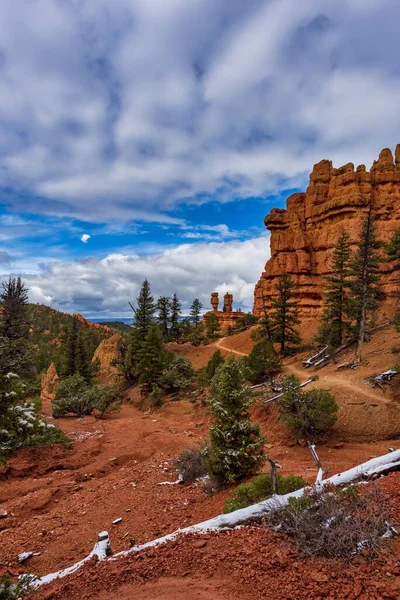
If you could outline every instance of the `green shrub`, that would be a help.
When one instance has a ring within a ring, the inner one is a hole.
[[[298,386],[300,381],[291,375],[285,379],[283,388],[284,394],[279,400],[279,416],[295,434],[298,438],[313,439],[330,431],[333,427],[337,419],[338,407],[333,396],[326,389],[313,389],[304,393]]]
[[[167,366],[163,373],[161,380],[161,385],[165,386],[168,390],[175,391],[187,391],[190,387],[195,376],[195,372],[191,363],[188,359],[180,355],[171,353]]]
[[[263,340],[255,344],[250,354],[245,358],[246,372],[248,380],[253,384],[259,384],[272,379],[273,376],[280,372],[281,368],[281,360],[277,355],[271,342],[267,340]]]
[[[78,374],[76,374],[62,380],[58,386],[55,399],[53,402],[53,416],[57,418],[65,416],[69,414],[74,414],[80,417],[91,414],[94,410],[98,411],[99,416],[103,417],[108,414],[119,408],[118,394],[113,386],[107,385],[96,385],[90,386],[84,377]]]
[[[0,579],[0,600],[18,600],[24,597],[31,590],[31,586],[32,582],[36,579],[35,576],[29,575],[24,575],[19,578],[17,582],[13,582],[8,574],[4,574]]]
[[[271,474],[265,474],[257,477],[247,484],[241,484],[235,491],[233,497],[225,502],[223,513],[228,513],[251,505],[262,501],[272,496],[273,492]],[[290,475],[286,477],[277,474],[278,492],[281,496],[306,486],[307,482],[301,477],[294,475]]]
[[[213,378],[219,366],[224,363],[224,359],[219,349],[213,353],[213,354],[209,360],[206,367],[206,374],[209,381]]]

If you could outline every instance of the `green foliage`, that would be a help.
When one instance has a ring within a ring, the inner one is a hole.
[[[221,350],[216,350],[211,357],[208,362],[206,368],[206,374],[209,382],[210,381],[211,381],[220,365],[224,364],[224,359],[220,351]]]
[[[214,313],[210,313],[205,319],[205,324],[206,334],[208,338],[213,339],[217,337],[217,333],[220,329],[220,323],[218,318]]]
[[[101,324],[103,326],[109,327],[109,328],[119,332],[122,335],[128,335],[131,331],[132,327],[128,324],[121,321],[102,321]]]
[[[272,479],[270,474],[264,474],[253,479],[249,484],[240,484],[235,491],[233,497],[225,502],[224,509],[225,514],[260,502],[272,496],[273,492]],[[291,474],[287,478],[277,473],[278,492],[281,496],[306,486],[307,482],[302,477]]]
[[[272,341],[280,344],[280,352],[284,354],[287,343],[296,344],[300,343],[300,337],[295,325],[299,324],[297,304],[295,298],[297,291],[297,285],[289,274],[284,273],[280,277],[276,287],[277,295],[272,301],[272,309],[269,319],[269,325],[271,332]]]
[[[180,334],[180,325],[179,320],[181,313],[181,305],[178,298],[175,292],[171,301],[171,307],[170,330],[170,338],[175,341],[179,338]]]
[[[91,363],[87,354],[81,332],[79,323],[77,318],[74,318],[69,324],[66,334],[65,341],[64,360],[61,366],[60,373],[61,377],[66,377],[76,374],[82,375],[89,382],[92,374]]]
[[[156,306],[156,310],[158,311],[157,316],[158,323],[159,323],[164,340],[168,340],[170,331],[169,326],[171,318],[171,299],[165,296],[161,296],[158,300]]]
[[[327,344],[333,348],[341,346],[344,341],[348,336],[351,328],[351,322],[347,317],[349,310],[349,291],[351,283],[351,248],[349,235],[345,229],[342,229],[334,250],[332,261],[330,269],[331,274],[326,278],[327,284],[324,294],[324,309],[321,317],[319,330],[317,336],[317,342],[323,344]]]
[[[400,260],[400,228],[395,231],[395,232],[387,245],[386,244],[385,250],[389,260],[392,261],[396,261]]]
[[[400,333],[400,309],[397,309],[396,312],[395,312],[392,320],[397,332]]]
[[[197,298],[195,299],[194,299],[190,307],[190,316],[195,327],[197,327],[199,323],[200,319],[200,317],[203,306],[199,299]]]
[[[151,294],[150,284],[146,278],[142,284],[140,292],[137,301],[137,308],[133,309],[135,318],[134,327],[140,334],[142,339],[145,339],[153,323],[156,309],[153,296]]]
[[[186,340],[192,344],[192,345],[196,347],[200,345],[205,341],[204,330],[202,324],[199,324],[193,328],[192,329],[187,336]]]
[[[248,380],[253,384],[259,384],[271,379],[275,375],[281,371],[281,360],[277,355],[271,342],[265,339],[256,344],[249,355],[245,359],[246,372]]]
[[[379,268],[382,261],[379,251],[382,245],[380,241],[376,239],[372,211],[370,210],[368,215],[363,222],[358,247],[353,257],[351,265],[351,273],[352,277],[351,288],[351,300],[349,306],[349,315],[355,323],[354,332],[358,339],[358,343],[356,353],[356,359],[360,360],[361,356],[361,351],[364,340],[367,321],[378,307],[381,294],[378,285],[380,278]]]
[[[0,600],[19,600],[25,596],[30,592],[32,592],[31,584],[35,581],[36,577],[32,575],[23,575],[18,578],[18,581],[14,582],[12,580],[8,574],[6,574],[0,577]]]
[[[166,361],[166,357],[163,348],[163,341],[159,326],[152,324],[149,329],[146,337],[138,353],[139,359],[139,367],[140,371],[139,380],[143,392],[150,393],[154,385],[160,385]]]
[[[250,312],[245,314],[236,321],[234,325],[230,327],[227,331],[227,335],[233,335],[240,331],[244,331],[248,329],[258,322],[258,318],[252,313]]]
[[[188,390],[191,386],[195,376],[195,372],[191,363],[188,359],[178,354],[170,353],[167,362],[167,366],[163,373],[161,380],[161,384],[166,387],[170,391],[179,391],[183,392]]]
[[[90,415],[95,409],[99,416],[103,417],[119,408],[118,394],[115,388],[109,385],[98,385],[90,386],[85,379],[80,374],[75,374],[64,379],[60,382],[56,392],[56,396],[53,402],[53,416],[57,418],[73,414],[79,416]]]
[[[9,277],[8,281],[2,281],[2,291],[0,295],[1,306],[0,317],[0,335],[7,338],[11,341],[27,338],[29,329],[29,323],[27,310],[28,296],[28,289],[22,281],[20,277],[16,278]]]
[[[249,388],[246,384],[242,366],[238,361],[229,359],[217,369],[211,384],[210,410],[214,418],[213,423],[210,428],[210,440],[211,446],[206,456],[207,469],[211,478],[221,482],[232,482],[243,477],[256,472],[266,462],[263,450],[264,439],[257,424],[251,423],[250,418],[249,408],[253,401],[253,397]]]
[[[330,431],[333,427],[337,419],[338,407],[333,396],[326,389],[314,389],[304,392],[298,387],[300,383],[298,379],[293,376],[288,376],[284,382],[284,394],[279,400],[279,416],[295,434],[299,438],[314,439]]]

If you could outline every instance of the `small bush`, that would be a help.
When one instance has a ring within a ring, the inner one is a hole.
[[[0,579],[0,600],[18,600],[24,597],[27,593],[31,591],[31,586],[32,582],[36,579],[35,576],[29,575],[25,575],[21,576],[17,582],[13,582],[8,574],[4,574]]]
[[[344,492],[332,487],[321,490],[312,490],[309,495],[299,498],[291,498],[288,506],[283,509],[266,514],[266,519],[269,525],[277,526],[280,532],[287,534],[295,540],[302,552],[308,556],[319,556],[331,558],[347,558],[364,548],[372,553],[381,543],[381,538],[387,528],[386,522],[387,516],[384,507],[384,498],[379,490],[359,494],[357,488],[352,488],[348,491]]]
[[[314,439],[330,431],[333,427],[337,419],[338,407],[333,396],[326,389],[315,389],[305,392],[298,388],[300,381],[291,375],[285,379],[283,388],[284,394],[279,400],[279,416],[296,435],[299,438]]]
[[[213,353],[213,354],[209,360],[206,367],[206,373],[209,383],[214,376],[219,366],[224,363],[224,359],[219,349]]]
[[[58,386],[55,399],[53,402],[53,416],[57,418],[65,416],[69,414],[74,414],[80,417],[91,414],[95,409],[101,418],[119,408],[118,395],[114,387],[109,385],[98,385],[90,386],[82,375],[76,374],[62,380]]]
[[[259,384],[272,379],[273,376],[280,372],[281,368],[281,360],[277,355],[271,342],[267,340],[263,340],[257,343],[256,343],[251,352],[245,359],[246,371],[246,375],[249,381],[253,384]]]
[[[172,391],[179,391],[184,392],[189,389],[195,376],[195,372],[191,363],[186,357],[171,353],[168,364],[161,378],[161,385]]]
[[[174,465],[181,477],[183,483],[190,483],[201,477],[206,476],[206,470],[204,462],[204,458],[206,447],[205,443],[203,446],[196,446],[183,451],[174,462]]]
[[[228,513],[251,505],[262,501],[272,496],[273,492],[271,474],[265,474],[257,477],[247,484],[242,484],[238,486],[232,498],[226,501],[224,507],[224,513]],[[277,475],[278,491],[279,495],[283,495],[304,487],[308,484],[303,478],[295,475],[291,475],[284,477],[279,474]]]

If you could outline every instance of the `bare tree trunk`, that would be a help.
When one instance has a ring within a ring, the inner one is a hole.
[[[279,494],[278,493],[278,492],[277,469],[282,467],[279,464],[271,459],[267,459],[270,464],[271,479],[272,485],[272,491],[273,495]]]

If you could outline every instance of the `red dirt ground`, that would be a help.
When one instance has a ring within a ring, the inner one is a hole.
[[[210,419],[201,405],[180,401],[169,402],[159,411],[146,414],[134,406],[124,406],[121,412],[104,421],[88,417],[80,419],[61,419],[57,422],[75,441],[71,450],[61,448],[25,450],[0,469],[0,503],[11,516],[0,521],[0,567],[41,575],[66,567],[87,555],[91,550],[99,532],[106,529],[110,532],[113,551],[128,549],[130,537],[141,543],[219,514],[230,489],[208,497],[197,484],[186,486],[157,486],[160,482],[177,478],[171,462],[181,450],[202,440],[206,435]],[[250,527],[200,538],[186,537],[164,546],[110,564],[86,566],[73,576],[43,589],[35,598],[95,599],[173,599],[228,600],[241,598],[308,599],[330,598],[398,598],[399,542],[391,543],[391,552],[371,563],[347,564],[301,558],[293,547],[264,528]],[[319,382],[333,391],[340,406],[340,419],[334,436],[329,443],[318,447],[323,466],[331,475],[383,453],[400,442],[384,440],[399,424],[396,390],[376,391],[363,381],[366,376],[389,367],[393,357],[389,349],[400,337],[388,330],[368,344],[367,364],[354,371],[338,372],[332,366],[319,371]],[[260,422],[268,441],[267,452],[284,467],[284,473],[296,473],[313,482],[316,472],[308,449],[297,446],[293,438],[277,420],[276,406],[264,407],[259,399],[253,414]],[[195,348],[180,344],[180,348],[199,368],[205,364],[218,345],[239,352],[248,352],[251,346],[249,331],[220,341],[208,347]],[[399,509],[400,474],[379,480]],[[306,379],[310,374],[291,358],[284,367]],[[15,559],[22,551],[41,552],[21,568]],[[118,525],[111,524],[118,516],[124,520]]]

